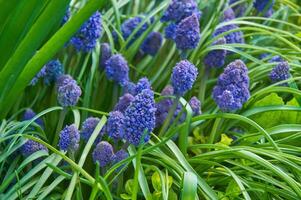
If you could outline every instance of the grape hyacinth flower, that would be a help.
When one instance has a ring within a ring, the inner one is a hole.
[[[101,51],[100,62],[100,68],[103,69],[105,68],[105,64],[108,59],[112,56],[112,53],[110,45],[107,43],[102,43],[100,46]]]
[[[156,103],[156,125],[157,127],[163,124],[167,117],[174,104],[175,100],[176,99],[171,97],[174,96],[174,89],[171,85],[167,85],[161,92],[161,96],[166,98]],[[181,103],[178,103],[172,117],[170,124],[172,124],[175,119],[177,119],[180,123],[184,121],[186,117],[186,113],[183,111],[183,107]]]
[[[122,86],[124,86],[128,83],[129,79],[129,74],[128,76],[129,68],[127,62],[124,57],[120,54],[115,54],[117,55],[114,55],[107,60],[105,66],[105,71],[108,78],[108,79],[116,81],[116,82]]]
[[[151,85],[149,81],[146,77],[142,77],[144,78],[139,79],[136,85],[135,86],[135,95],[139,94],[140,93],[145,89],[150,89],[151,91],[152,87],[151,89]]]
[[[173,100],[172,98],[167,98],[168,95],[169,96],[173,96],[174,94],[174,89],[171,85],[167,85],[161,92],[161,96],[162,96],[167,97],[155,104],[156,108],[156,126],[162,125],[164,122],[167,116],[169,111],[172,106],[174,101]]]
[[[61,150],[66,151],[75,152],[78,148],[79,147],[80,135],[78,130],[74,124],[67,126],[60,132],[60,137],[58,145],[59,146]]]
[[[262,60],[266,58],[271,54],[268,53],[263,53],[259,55],[259,59]]]
[[[77,51],[81,51],[88,52],[92,51],[96,45],[97,40],[100,36],[102,32],[101,16],[100,12],[96,11],[81,27],[77,33],[71,38],[70,43],[75,47]]]
[[[224,36],[227,44],[231,44],[240,43],[240,44],[245,43],[244,38],[243,32],[241,31],[237,31],[229,33],[228,34]],[[238,26],[235,24],[230,24],[221,27],[214,31],[213,36],[215,37],[226,32],[236,29],[238,29]]]
[[[104,167],[110,163],[113,155],[113,149],[112,145],[105,141],[100,141],[96,146],[92,154],[93,160],[95,163],[98,162],[100,167]]]
[[[182,20],[177,27],[175,34],[175,40],[174,40],[178,49],[183,50],[193,49],[196,48],[200,40],[200,30],[198,17],[194,14]]]
[[[87,142],[91,136],[93,132],[100,120],[99,118],[95,117],[89,117],[82,123],[82,127],[80,133],[80,138]],[[96,142],[100,141],[104,133],[105,129],[105,127],[103,127],[98,136]]]
[[[162,43],[162,37],[161,33],[157,32],[151,32],[144,41],[141,46],[141,49],[143,53],[148,54],[152,56],[155,56],[161,47]]]
[[[122,35],[125,41],[126,40],[129,38],[129,37],[135,30],[140,24],[143,20],[143,18],[139,16],[135,16],[137,17],[133,17],[129,19],[128,19],[122,23],[121,28]],[[128,44],[129,47],[133,42],[134,42],[146,31],[149,26],[153,21],[151,18],[150,22],[148,22],[144,23],[134,35]],[[116,36],[116,33],[115,34]]]
[[[290,67],[288,63],[289,62],[284,61],[279,63],[278,64],[278,65],[273,68],[269,75],[270,80],[274,83],[281,81],[283,81],[289,79],[291,77],[290,72]],[[286,86],[289,84],[285,83],[280,85],[284,86]]]
[[[275,63],[284,62],[285,61],[282,57],[277,55],[278,56],[273,56],[269,61],[269,63]]]
[[[194,117],[195,116],[199,115],[201,114],[201,110],[200,107],[201,109],[201,104],[198,98],[194,96],[190,99],[189,104],[192,109]]]
[[[44,77],[44,82],[47,86],[48,85],[52,82],[57,80],[59,76],[61,76],[63,73],[63,67],[60,61],[58,60],[53,60],[49,62],[48,62],[45,67],[45,71],[46,73]]]
[[[124,87],[123,90],[124,88],[124,93],[128,93],[134,95],[136,94],[136,90],[135,92],[136,88],[136,84],[130,81],[128,82],[127,83]]]
[[[35,85],[41,77],[42,79],[43,77],[45,85],[49,85],[52,82],[56,81],[60,75],[61,76],[63,73],[63,67],[60,61],[58,60],[52,60],[45,65],[43,67],[40,71],[32,80],[30,84],[31,85]]]
[[[204,60],[204,65],[208,68],[219,68],[223,67],[225,63],[225,59],[227,54],[227,51],[223,49],[218,49],[220,50],[213,50],[209,52],[208,53],[205,57]],[[222,38],[218,38],[213,44],[214,45],[221,45],[226,44],[226,40],[223,36]]]
[[[198,73],[198,71],[196,67],[191,63],[187,60],[183,60],[176,64],[176,65],[173,69],[171,80],[175,95],[179,96],[183,96],[187,91],[191,89],[197,77]]]
[[[57,98],[60,105],[64,107],[72,106],[76,105],[82,92],[80,87],[78,86],[76,82],[72,77],[67,75],[63,75],[58,79],[57,88],[58,96]]]
[[[223,15],[223,19],[224,21],[227,20],[231,20],[235,19],[235,14],[233,9],[232,8],[228,8],[228,9],[224,11]]]
[[[137,84],[136,84],[132,82],[128,82],[124,88],[125,89],[125,93],[128,93],[134,96],[141,92],[142,90],[147,89],[152,89],[151,85],[149,81],[146,77],[143,77],[138,80]]]
[[[25,144],[23,144],[21,148],[21,152],[24,157],[27,157],[34,153],[38,151],[44,151],[48,152],[48,149],[43,145],[35,141],[31,140],[27,140]]]
[[[201,12],[199,11],[197,3],[196,4],[195,0],[172,0],[169,5],[167,9],[165,11],[161,19],[162,22],[173,22],[178,23],[183,19],[194,14],[196,15],[198,19],[201,17]]]
[[[123,138],[123,134],[124,118],[124,114],[119,111],[113,111],[109,113],[109,116],[107,121],[107,125],[106,127],[108,135],[116,141],[121,139]]]
[[[234,12],[236,17],[240,17],[244,15],[247,9],[247,5],[244,1],[243,3],[241,3],[232,7],[232,8]],[[240,0],[230,0],[229,3],[229,5],[231,5],[239,1]]]
[[[275,2],[275,0],[255,0],[253,5],[255,9],[259,12],[263,12],[262,11],[273,9],[272,8]]]
[[[62,21],[61,25],[64,25],[69,19],[71,15],[71,12],[70,7],[68,7]]]
[[[29,85],[33,86],[37,84],[40,78],[44,77],[46,74],[46,70],[45,65],[35,76],[31,81]]]
[[[216,85],[213,90],[213,98],[219,107],[223,112],[233,112],[241,108],[245,102],[249,99],[250,95],[249,88],[249,83],[248,70],[245,64],[240,60],[236,60],[231,63],[226,67],[224,71],[219,77]]]
[[[125,118],[124,123],[125,127],[124,131],[124,139],[133,145],[138,146],[142,142],[148,142],[150,135],[155,126],[155,113],[156,111],[153,90],[145,89],[139,94],[135,96],[135,100],[129,105],[124,114]]]
[[[175,35],[177,27],[178,26],[174,23],[170,23],[172,24],[167,25],[164,30],[165,34],[165,38],[168,39],[174,40],[175,39]]]
[[[113,165],[129,157],[129,154],[124,150],[122,149],[118,151],[113,155],[111,161],[112,159],[112,163]],[[119,166],[121,167],[117,168],[117,171],[120,171],[123,166]]]
[[[121,98],[120,96],[118,103],[115,105],[114,110],[115,111],[121,111],[119,112],[124,113],[126,109],[130,104],[135,99],[134,96],[128,93],[125,93]]]
[[[23,121],[30,120],[36,116],[36,114],[32,109],[28,108],[29,109],[26,109],[23,115],[22,120]],[[39,118],[35,120],[35,124],[36,123],[42,127],[44,127],[44,123],[42,119],[40,118]]]

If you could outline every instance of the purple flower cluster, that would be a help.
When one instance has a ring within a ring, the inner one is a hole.
[[[175,95],[179,96],[183,96],[187,91],[191,89],[197,77],[198,73],[198,71],[196,67],[191,63],[187,60],[183,60],[176,64],[176,65],[173,69],[171,80]]]
[[[127,62],[124,57],[120,54],[117,54],[112,56],[106,61],[105,66],[105,71],[108,78],[108,79],[116,81],[116,82],[122,86],[124,86],[128,83],[129,79],[129,74],[128,76],[129,70],[129,68]]]
[[[277,55],[278,56],[273,56],[269,61],[269,63],[275,63],[284,62],[285,61],[282,57]]]
[[[32,109],[28,108],[29,109],[26,109],[23,115],[22,120],[23,121],[30,120],[36,116],[36,114]],[[42,127],[44,127],[44,123],[42,119],[40,118],[39,118],[35,120],[35,124],[36,123]]]
[[[25,144],[23,144],[21,148],[21,152],[24,157],[27,157],[36,152],[39,151],[43,150],[44,151],[48,152],[48,149],[43,145],[39,143],[32,140],[27,140]]]
[[[143,77],[138,80],[137,84],[136,84],[132,82],[128,82],[126,86],[125,87],[125,92],[131,94],[135,96],[136,95],[142,92],[142,90],[147,89],[152,89],[151,85],[149,81],[146,77]]]
[[[175,99],[170,96],[174,96],[174,90],[172,86],[168,85],[162,90],[161,95],[166,98],[156,103],[155,108],[156,106],[156,126],[159,126],[163,124],[165,120],[168,115],[168,113],[172,107],[174,100]],[[199,100],[195,97],[192,97],[189,102],[190,107],[191,106],[193,113],[194,116],[202,114],[201,113],[201,109],[200,111],[201,104]],[[183,106],[179,103],[177,106],[172,118],[171,123],[178,117],[181,113],[183,109]],[[179,119],[179,122],[183,122],[186,117],[186,113],[182,113],[182,114]]]
[[[196,116],[201,114],[201,108],[200,110],[201,106],[201,103],[197,97],[194,96],[190,99],[189,104],[192,109],[194,117],[195,116]]]
[[[163,38],[162,37],[161,33],[157,32],[151,32],[144,41],[141,46],[141,49],[143,53],[148,54],[152,56],[155,56],[161,47]]]
[[[64,107],[72,106],[76,105],[82,92],[80,87],[79,87],[74,79],[69,75],[62,75],[58,78],[57,83],[57,91],[58,95],[57,98],[60,105]]]
[[[151,85],[149,81],[146,77],[142,77],[144,78],[139,79],[136,85],[135,86],[135,93],[134,95],[141,93],[144,89],[149,89],[149,90],[153,89],[151,87]]]
[[[110,45],[107,43],[102,43],[100,46],[101,51],[100,62],[99,64],[101,69],[104,69],[105,68],[105,64],[108,59],[112,56],[112,53]]]
[[[63,25],[64,24],[68,21],[71,15],[71,12],[70,7],[68,7],[64,16],[61,24]]]
[[[122,35],[125,40],[127,40],[129,37],[135,30],[140,24],[143,20],[143,18],[139,16],[138,16],[125,20],[121,26],[121,29]],[[153,20],[149,21],[151,22],[145,23],[144,23],[134,35],[130,41],[128,45],[129,46],[134,42],[147,30],[149,26],[152,22]],[[115,39],[116,37],[116,32],[115,34]]]
[[[234,12],[236,17],[240,17],[244,15],[247,9],[247,5],[244,1],[243,3],[241,3],[232,7],[232,8]],[[239,1],[240,0],[230,0],[229,3],[231,5]]]
[[[244,43],[244,36],[242,31],[237,30],[237,31],[229,33],[224,36],[226,40],[226,43],[229,44],[240,43]],[[232,30],[240,28],[236,25],[234,24],[230,24],[221,27],[216,30],[213,35],[215,37],[219,35]]]
[[[174,40],[178,49],[183,50],[193,49],[196,48],[200,40],[200,32],[199,21],[198,17],[194,14],[184,19],[178,24],[175,34],[175,36]]]
[[[165,30],[165,37],[168,39],[174,40],[175,38],[175,34],[177,29],[177,25],[174,23],[170,23],[170,24],[166,26],[164,32]]]
[[[43,78],[45,84],[48,85],[52,82],[56,81],[57,80],[59,76],[63,74],[63,67],[60,61],[58,60],[52,60],[46,64],[40,71],[31,81],[30,85],[36,85],[39,79],[42,78]]]
[[[228,20],[232,20],[235,19],[235,14],[233,9],[232,8],[228,8],[228,9],[224,11],[223,15],[223,19],[224,21]]]
[[[254,8],[259,12],[263,12],[262,11],[273,9],[272,8],[275,2],[275,0],[255,0],[253,4]]]
[[[213,90],[213,98],[221,110],[225,112],[233,112],[241,108],[245,102],[249,99],[250,95],[249,88],[249,83],[248,70],[245,64],[240,60],[236,60],[228,65],[225,69],[223,73],[219,77],[217,83]]]
[[[227,55],[227,51],[223,49],[218,49],[220,50],[213,50],[209,52],[208,53],[205,57],[204,59],[204,63],[207,68],[219,68],[223,67],[225,63],[225,59]],[[218,38],[213,44],[214,45],[221,45],[226,44],[226,40],[223,36],[222,38]]]
[[[174,94],[174,89],[171,85],[167,85],[161,92],[161,95],[166,98],[164,98],[164,99],[155,104],[156,110],[156,126],[162,125],[164,122],[168,114],[168,113],[172,106],[174,101],[173,100],[170,96],[173,96]]]
[[[93,160],[95,163],[98,162],[100,167],[103,167],[107,165],[111,162],[112,157],[114,153],[113,154],[113,149],[112,145],[105,141],[100,141],[96,146],[92,154]]]
[[[125,118],[124,123],[124,137],[128,142],[137,146],[142,142],[147,142],[150,137],[150,132],[154,129],[155,125],[155,110],[156,112],[153,90],[146,89],[137,95],[136,95],[134,100],[127,108],[124,114]]]
[[[61,150],[65,151],[69,151],[68,150],[72,152],[76,151],[78,148],[79,147],[80,135],[78,130],[74,124],[67,126],[60,132],[60,137],[58,145],[59,146]]]
[[[92,153],[92,157],[94,162],[96,163],[97,162],[99,163],[100,167],[104,167],[110,165],[108,164],[113,164],[113,165],[127,158],[129,155],[126,151],[122,149],[118,151],[114,154],[113,148],[111,144],[106,141],[102,141],[98,143]],[[120,167],[116,170],[119,171],[120,171],[121,167]]]
[[[129,157],[129,154],[124,150],[122,149],[118,151],[111,157],[113,158],[111,158],[113,166],[115,164],[116,164],[121,161]],[[122,166],[118,168],[117,171],[120,171],[122,167]]]
[[[253,4],[254,8],[260,13],[263,13],[263,16],[266,17],[270,17],[273,13],[273,6],[275,2],[275,0],[255,0]]]
[[[200,18],[201,14],[201,12],[199,11],[197,3],[196,4],[195,0],[172,0],[168,7],[164,13],[161,19],[162,22],[173,22],[178,23],[183,19],[193,14],[197,15],[198,18]]]
[[[82,127],[80,133],[80,138],[87,142],[91,136],[93,132],[100,120],[99,118],[95,117],[89,117],[82,123]],[[98,136],[96,141],[100,141],[104,132],[105,127],[102,127],[104,128],[100,131],[99,136]]]
[[[101,15],[97,10],[85,23],[84,23],[74,37],[71,38],[70,42],[76,49],[78,51],[91,52],[89,51],[93,50],[96,45],[97,40],[100,36],[102,32]]]
[[[170,22],[170,24],[166,26],[165,31],[165,36],[167,39],[171,39],[175,41],[178,49],[182,50],[193,49],[198,45],[200,38],[200,33],[199,20],[201,16],[201,12],[199,11],[197,3],[193,0],[172,0],[168,7],[164,13],[161,19],[162,22]]]
[[[281,62],[279,62],[272,70],[269,75],[270,80],[274,83],[285,80],[289,79],[291,77],[290,72],[290,67],[288,63],[289,62],[283,61]],[[288,85],[287,84],[286,82],[285,84],[281,84],[284,86]]]
[[[108,135],[116,141],[123,138],[123,132],[124,120],[124,116],[122,112],[118,111],[113,111],[109,113],[109,117],[107,121],[107,125],[106,126]]]
[[[135,99],[134,96],[128,93],[125,93],[121,98],[120,96],[118,103],[115,105],[114,110],[115,111],[121,111],[119,112],[124,113],[126,109],[130,104]]]

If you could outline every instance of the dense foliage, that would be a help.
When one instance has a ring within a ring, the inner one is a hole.
[[[301,2],[297,0],[115,0],[108,1],[99,0],[0,0],[0,195],[0,199],[134,199],[160,200],[193,199],[301,199],[301,94],[299,90],[301,77]]]

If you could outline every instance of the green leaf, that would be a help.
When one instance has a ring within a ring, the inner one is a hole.
[[[301,113],[297,111],[293,111],[287,112],[283,111],[282,114],[282,123],[289,124],[300,124],[301,122]],[[295,98],[294,98],[285,104],[288,106],[293,106],[300,107],[299,103],[298,102]]]
[[[131,195],[126,194],[122,194],[119,196],[123,199],[128,200],[132,198]]]
[[[173,189],[170,189],[169,192],[168,200],[177,200],[178,198],[177,194],[175,193]]]
[[[129,179],[126,183],[125,186],[125,190],[127,193],[127,194],[131,195],[133,191],[134,180],[133,179]]]
[[[0,89],[1,91],[0,102],[3,103],[6,95],[14,85],[25,65],[30,59],[36,52],[53,28],[56,27],[63,17],[70,1],[66,0],[52,0],[47,6],[23,39],[0,73]],[[27,82],[23,82],[23,87],[24,89],[29,81]],[[35,75],[38,72],[31,69]],[[49,60],[47,59],[43,65]]]
[[[268,111],[270,112],[266,112],[254,115],[251,117],[250,118],[252,119],[262,127],[265,128],[269,128],[279,124],[281,121],[281,117],[282,111]],[[271,93],[271,94],[256,102],[254,104],[252,107],[252,108],[277,105],[284,105],[283,99],[280,97],[275,93]]]
[[[239,196],[241,192],[240,193],[240,189],[239,187],[235,181],[230,181],[226,190],[226,195],[232,199],[233,197],[233,199]]]
[[[181,199],[184,200],[195,200],[195,199],[197,195],[197,177],[194,173],[190,172],[185,172],[184,174],[182,186]]]
[[[223,145],[228,146],[232,143],[233,139],[229,137],[225,134],[221,134],[221,138],[220,142],[216,143],[219,144]]]
[[[161,186],[162,188],[161,180],[158,172],[154,172],[151,178],[152,182],[152,184],[155,190],[157,191],[161,191],[162,190]]]
[[[96,10],[104,5],[106,1],[96,0],[91,0],[76,14],[57,32],[40,48],[38,52],[36,52],[37,48],[40,44],[40,40],[45,39],[45,34],[48,30],[50,25],[48,21],[55,22],[55,20],[59,21],[62,17],[53,14],[61,11],[62,16],[66,10],[69,1],[64,0],[53,0],[49,6],[49,10],[45,10],[43,14],[31,29],[16,51],[14,55],[6,65],[4,72],[0,71],[0,88],[1,94],[0,99],[0,111],[2,117],[6,115],[10,108],[30,81],[46,62],[50,60],[65,44],[80,27]],[[40,28],[46,29],[42,35]],[[35,37],[35,41],[31,39]]]
[[[21,0],[15,5],[15,9],[11,10],[11,16],[7,20],[3,29],[1,33],[0,42],[0,53],[1,57],[0,62],[0,71],[4,66],[4,65],[9,58],[14,52],[14,51],[19,44],[32,26],[35,21],[45,7],[49,2],[49,0]],[[1,13],[4,12],[1,8]]]

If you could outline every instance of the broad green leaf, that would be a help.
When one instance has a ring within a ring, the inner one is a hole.
[[[266,112],[254,115],[250,118],[252,119],[262,127],[265,128],[269,128],[279,124],[281,121],[281,117],[282,111],[268,111],[270,112]],[[283,99],[280,97],[275,93],[271,93],[271,94],[256,102],[254,104],[252,107],[253,108],[267,106],[280,105],[284,105]]]
[[[221,134],[221,138],[220,142],[216,143],[219,144],[223,145],[228,146],[232,143],[233,139],[229,137],[225,134]]]
[[[125,190],[127,193],[127,194],[131,195],[133,191],[133,187],[134,181],[133,179],[129,179],[126,183],[125,186]]]
[[[282,114],[282,123],[289,124],[300,124],[301,122],[301,112],[296,111],[292,111],[288,112],[289,111],[283,111]],[[296,99],[294,97],[293,99],[287,102],[286,105],[291,106],[293,106],[300,107],[300,106]]]
[[[30,28],[41,13],[47,4],[48,4],[49,0],[19,0],[19,1],[14,10],[12,10],[11,16],[7,20],[3,29],[1,33],[0,42],[0,53],[1,57],[0,62],[0,70],[3,68],[6,62],[13,53],[16,48],[22,40],[27,33]]]
[[[155,190],[157,191],[161,191],[163,189],[161,188],[162,186],[159,174],[157,173],[159,172],[154,172],[151,178],[152,182],[152,184]]]

